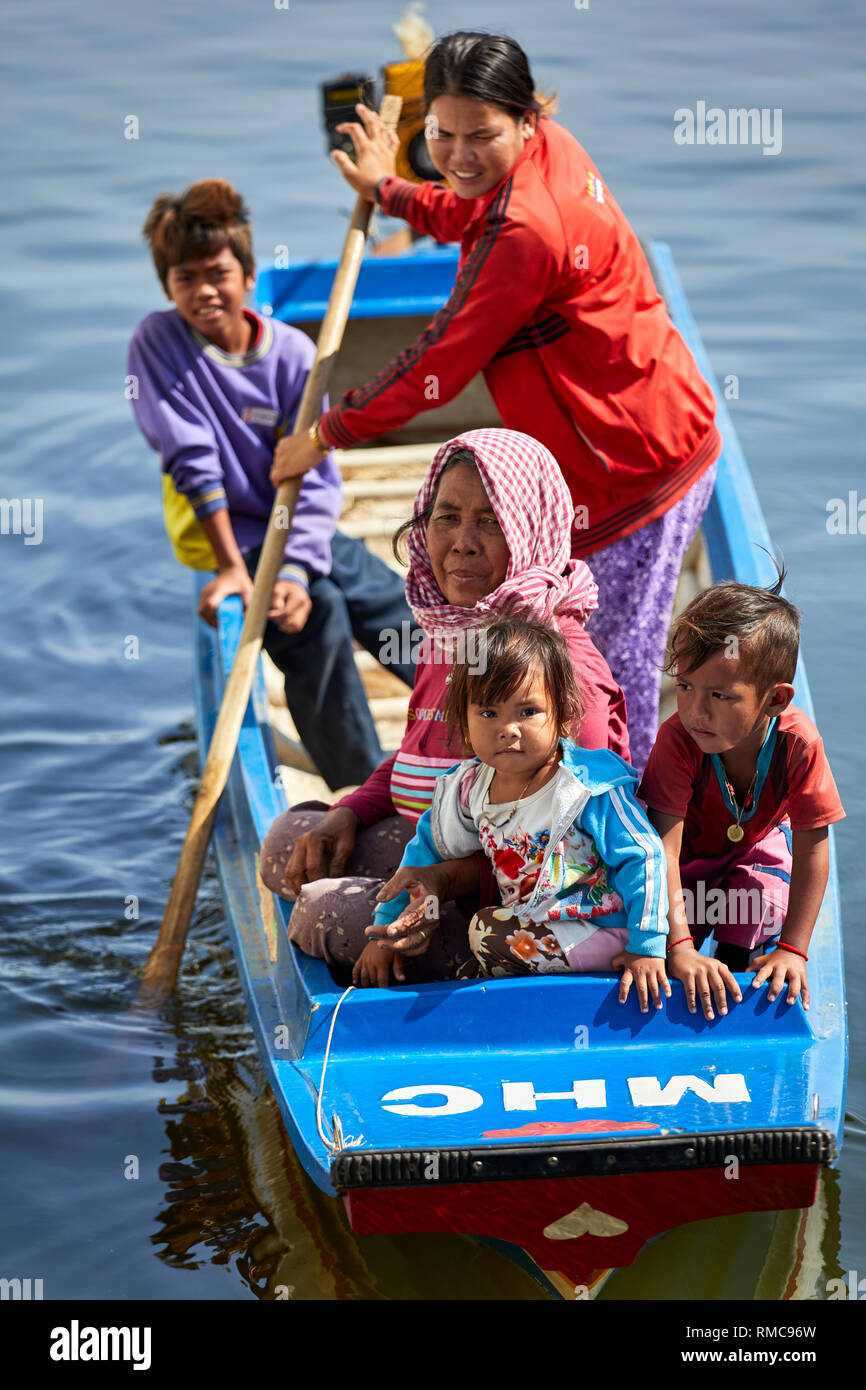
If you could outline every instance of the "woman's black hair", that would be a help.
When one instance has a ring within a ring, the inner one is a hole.
[[[424,94],[427,110],[435,98],[442,95],[463,95],[500,107],[517,119],[529,111],[542,113],[545,108],[537,98],[527,56],[516,41],[507,36],[471,31],[458,31],[439,38],[425,59]]]
[[[392,538],[392,551],[398,563],[406,565],[407,561],[402,548],[402,543],[408,534],[416,528],[425,530],[432,516],[436,503],[440,486],[443,478],[454,467],[464,464],[477,469],[476,455],[468,448],[458,448],[448,458],[439,474],[433,494],[430,500],[417,517],[413,516],[402,523]]]

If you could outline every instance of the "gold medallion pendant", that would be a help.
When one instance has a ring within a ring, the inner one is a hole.
[[[731,842],[740,842],[744,837],[745,832],[739,823],[734,823],[727,828],[727,837]]]

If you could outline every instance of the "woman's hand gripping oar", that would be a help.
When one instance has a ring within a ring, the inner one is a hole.
[[[276,494],[235,659],[226,687],[159,936],[146,964],[139,1004],[157,1008],[171,992],[176,980],[219,801],[227,781],[262,644],[262,639],[273,590],[303,478],[299,475],[280,485]],[[368,198],[358,196],[318,339],[314,363],[308,376],[293,430],[295,435],[308,431],[318,415],[347,321],[362,258],[373,204]],[[401,106],[400,98],[385,96],[380,115],[389,129],[395,129]]]

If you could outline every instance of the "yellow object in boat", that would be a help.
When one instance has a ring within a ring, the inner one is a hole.
[[[163,504],[165,525],[177,559],[184,565],[197,570],[218,570],[217,561],[211,546],[189,500],[177,491],[169,473],[163,473]]]
[[[396,173],[401,177],[417,182],[440,177],[428,154],[425,138],[424,87],[424,60],[411,60],[388,64],[383,69],[384,88],[387,94],[400,96],[403,101],[397,131],[400,143],[396,160]]]

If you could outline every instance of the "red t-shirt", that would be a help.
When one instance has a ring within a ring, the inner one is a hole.
[[[730,854],[734,846],[725,833],[734,819],[724,800],[711,757],[700,750],[675,713],[661,725],[637,794],[650,809],[684,819],[681,862]],[[738,844],[742,850],[759,841],[788,815],[793,831],[817,829],[840,820],[845,816],[819,733],[810,719],[792,704],[780,715],[774,751],[754,815],[741,822],[745,837]]]

